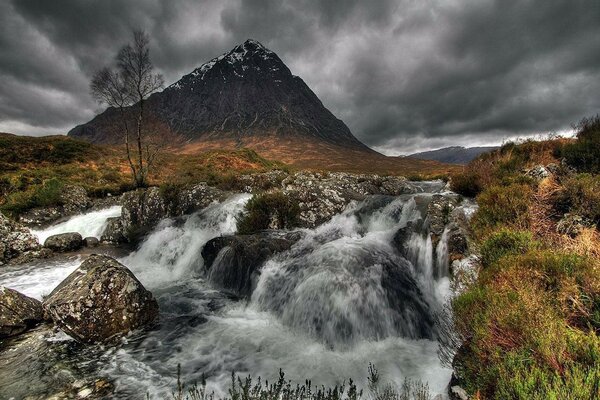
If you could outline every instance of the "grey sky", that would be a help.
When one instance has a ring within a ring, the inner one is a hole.
[[[255,38],[277,53],[296,75],[301,76],[334,114],[346,122],[356,137],[388,155],[453,145],[496,144],[509,137],[565,131],[582,117],[600,113],[600,2],[596,0],[408,0],[382,1],[252,0],[176,1],[106,0],[17,0],[0,2],[0,131],[34,135],[64,133],[77,124],[88,121],[101,109],[88,94],[88,80],[93,71],[110,61],[119,47],[129,40],[130,30],[140,27],[151,33],[152,58],[169,83],[248,38]]]

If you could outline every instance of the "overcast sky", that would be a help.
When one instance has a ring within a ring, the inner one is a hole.
[[[600,0],[367,0],[294,0],[286,1],[256,0],[172,1],[112,0],[4,0],[0,2],[0,131],[31,135],[63,134],[76,125],[87,121],[102,109],[89,96],[88,83],[92,72],[110,61],[119,47],[129,40],[131,30],[139,26],[151,34],[151,57],[169,84],[208,60],[227,51],[248,38],[256,39],[278,54],[295,75],[302,77],[333,113],[344,121],[361,141],[390,155],[454,145],[495,144],[512,137],[568,130],[572,123],[600,112]]]

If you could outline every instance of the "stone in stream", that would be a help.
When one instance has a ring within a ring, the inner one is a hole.
[[[44,247],[48,248],[56,252],[65,252],[74,251],[80,249],[83,245],[83,238],[79,233],[75,232],[69,232],[50,236],[46,239],[44,243]]]
[[[115,243],[124,243],[128,241],[125,235],[122,222],[121,217],[111,217],[106,220],[106,227],[103,232],[100,239],[102,242]]]
[[[83,239],[83,242],[86,247],[97,247],[99,244],[99,240],[95,237],[87,237]]]
[[[27,262],[32,259],[47,256],[48,254],[43,252],[37,238],[24,226],[16,222],[11,220],[0,213],[0,266],[10,261],[16,263]]]
[[[12,289],[0,287],[0,338],[5,338],[19,334],[34,326],[43,320],[43,312],[42,303],[35,299],[26,296]]]
[[[206,268],[209,272],[209,280],[214,284],[239,296],[250,296],[253,288],[254,281],[264,262],[276,254],[287,250],[302,237],[300,232],[293,232],[282,234],[278,234],[274,232],[266,231],[251,235],[237,235],[217,237],[207,242],[202,251],[202,255]]]
[[[56,287],[44,302],[44,308],[58,327],[77,340],[86,343],[105,342],[127,334],[134,329],[141,328],[153,322],[158,315],[158,305],[152,294],[142,285],[128,268],[108,256],[93,254],[84,261],[81,266]]]

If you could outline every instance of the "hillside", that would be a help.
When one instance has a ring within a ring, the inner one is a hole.
[[[406,156],[412,158],[437,161],[450,164],[467,164],[480,155],[497,149],[497,146],[479,147],[471,147],[453,146],[435,150],[416,153]]]
[[[451,302],[454,313],[453,326],[460,344],[452,364],[459,384],[474,398],[497,399],[591,399],[600,397],[600,337],[600,174],[600,120],[596,118],[581,122],[577,140],[560,139],[537,142],[509,143],[494,152],[480,156],[452,178],[452,189],[466,196],[476,196],[479,207],[471,222],[474,240],[472,247],[482,256],[474,262],[479,271],[479,280]]]

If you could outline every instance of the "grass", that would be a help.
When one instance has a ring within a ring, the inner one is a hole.
[[[557,221],[567,212],[578,214],[598,224],[600,213],[600,177],[591,172],[599,154],[582,151],[596,136],[597,118],[583,123],[577,140],[554,139],[540,142],[508,143],[497,151],[481,156],[452,178],[452,187],[464,195],[475,196],[480,207],[472,219],[475,243],[480,250],[483,268],[477,282],[452,302],[453,325],[462,344],[454,359],[454,367],[460,378],[460,384],[477,399],[588,399],[600,397],[600,253],[594,250],[600,246],[597,232],[589,228],[574,239],[556,232]],[[524,176],[524,172],[538,164],[547,165],[551,163],[559,167],[554,175],[539,182]],[[590,171],[580,174],[573,173],[563,166],[559,157],[581,151],[577,157],[566,157],[571,166]]]
[[[56,136],[36,138],[6,134],[0,134],[0,210],[14,217],[35,207],[60,205],[60,197],[55,189],[67,185],[82,185],[91,197],[104,197],[108,194],[117,195],[133,189],[131,174],[124,156],[124,150],[119,147],[98,146],[63,136]],[[166,152],[160,156],[159,167],[149,176],[151,185],[162,185],[171,189],[193,183],[204,182],[225,190],[237,190],[243,186],[242,175],[277,170],[287,172],[290,168],[282,163],[265,159],[251,149],[213,150],[199,154],[189,155]],[[278,183],[266,180],[262,185],[265,191]]]

